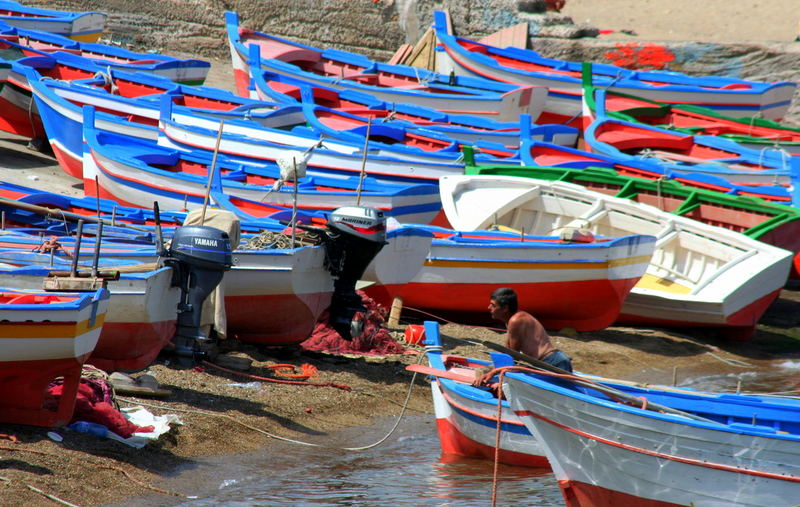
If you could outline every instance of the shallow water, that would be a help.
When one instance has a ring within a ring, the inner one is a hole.
[[[395,433],[382,445],[366,451],[351,452],[327,448],[305,447],[284,443],[269,446],[271,450],[208,461],[167,481],[159,486],[185,492],[193,491],[199,498],[182,501],[154,495],[128,501],[123,505],[244,506],[344,506],[357,505],[380,506],[435,506],[484,507],[492,502],[493,464],[489,461],[445,457],[441,456],[433,415],[405,417]],[[550,472],[538,469],[501,466],[498,472],[497,505],[564,506],[555,478]],[[800,363],[787,361],[770,373],[744,372],[738,375],[719,375],[687,379],[681,386],[710,391],[735,391],[739,386],[743,391],[776,392],[796,389],[800,381]],[[387,419],[372,428],[352,428],[327,437],[319,442],[331,446],[353,447],[371,444],[387,433],[395,421]]]

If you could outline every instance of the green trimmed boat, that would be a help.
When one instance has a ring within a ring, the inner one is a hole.
[[[708,135],[726,138],[748,148],[759,150],[764,149],[778,149],[792,155],[800,155],[800,129],[786,126],[772,120],[756,117],[736,118],[720,114],[712,109],[700,106],[663,103],[595,86],[592,81],[592,63],[585,62],[582,66],[582,83],[584,99],[583,129],[587,127],[597,108],[595,90],[605,90],[605,113],[608,117],[619,120],[634,122],[677,131],[692,135]]]
[[[728,194],[691,187],[674,180],[664,179],[651,180],[620,175],[613,170],[601,168],[572,169],[568,168],[532,166],[477,166],[469,163],[471,157],[466,157],[468,164],[465,168],[466,175],[495,175],[525,177],[555,181],[563,181],[581,185],[591,190],[647,204],[677,215],[688,217],[701,222],[739,232],[750,237],[795,253],[791,278],[800,279],[800,210],[789,206],[770,202],[754,197]]]

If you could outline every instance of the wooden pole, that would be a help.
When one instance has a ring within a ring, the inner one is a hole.
[[[33,212],[39,214],[47,216],[56,214],[60,217],[70,220],[74,222],[81,221],[96,223],[102,222],[107,225],[114,225],[111,221],[104,219],[100,219],[85,215],[81,215],[69,212],[21,202],[0,196],[0,204]],[[147,232],[151,232],[149,229],[135,226],[130,224],[120,224],[129,229]]]
[[[98,230],[96,238],[95,248],[92,266],[91,271],[93,277],[98,277],[98,267],[100,254],[103,224],[102,222],[98,222]]]
[[[80,219],[77,224],[75,243],[71,268],[71,276],[76,277],[81,244],[83,227],[84,221]]]
[[[394,298],[392,303],[389,317],[388,322],[388,327],[399,327],[399,320],[402,309],[403,303],[403,299],[399,296]]]
[[[369,139],[371,128],[371,117],[368,117],[367,129],[365,137],[364,152],[362,160],[362,164],[361,169],[357,191],[357,198],[356,205],[359,206],[360,204],[363,180],[365,176],[365,170],[367,158],[368,151]]]
[[[225,119],[221,120],[216,140],[215,147],[213,154],[211,165],[208,171],[208,178],[202,211],[200,224],[203,225],[204,223],[207,206],[210,198],[210,191],[216,167],[216,163],[225,122]]]
[[[294,182],[293,197],[292,218],[291,221],[292,225],[291,234],[291,248],[294,249],[295,247],[296,232],[297,220],[297,207],[298,185],[298,180],[296,160],[293,155],[292,159],[293,165],[293,178]]]

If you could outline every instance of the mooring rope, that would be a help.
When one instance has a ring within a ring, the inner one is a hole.
[[[404,416],[409,404],[413,387],[418,373],[414,372],[408,387],[406,397],[401,410],[393,426],[387,434],[376,442],[368,445],[356,447],[346,447],[332,446],[303,441],[281,436],[251,425],[237,419],[229,415],[209,412],[196,409],[183,409],[154,404],[150,404],[130,399],[119,397],[118,399],[126,403],[151,407],[166,411],[172,411],[198,414],[203,415],[228,419],[230,421],[274,439],[289,443],[311,447],[350,451],[356,452],[370,449],[382,444],[395,432]],[[425,352],[421,351],[418,355],[416,363],[420,364]],[[281,383],[297,383],[293,381],[281,381]]]

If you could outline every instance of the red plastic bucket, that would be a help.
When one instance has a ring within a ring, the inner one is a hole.
[[[405,330],[405,339],[406,343],[413,345],[420,345],[425,339],[425,334],[424,325],[408,325]]]

